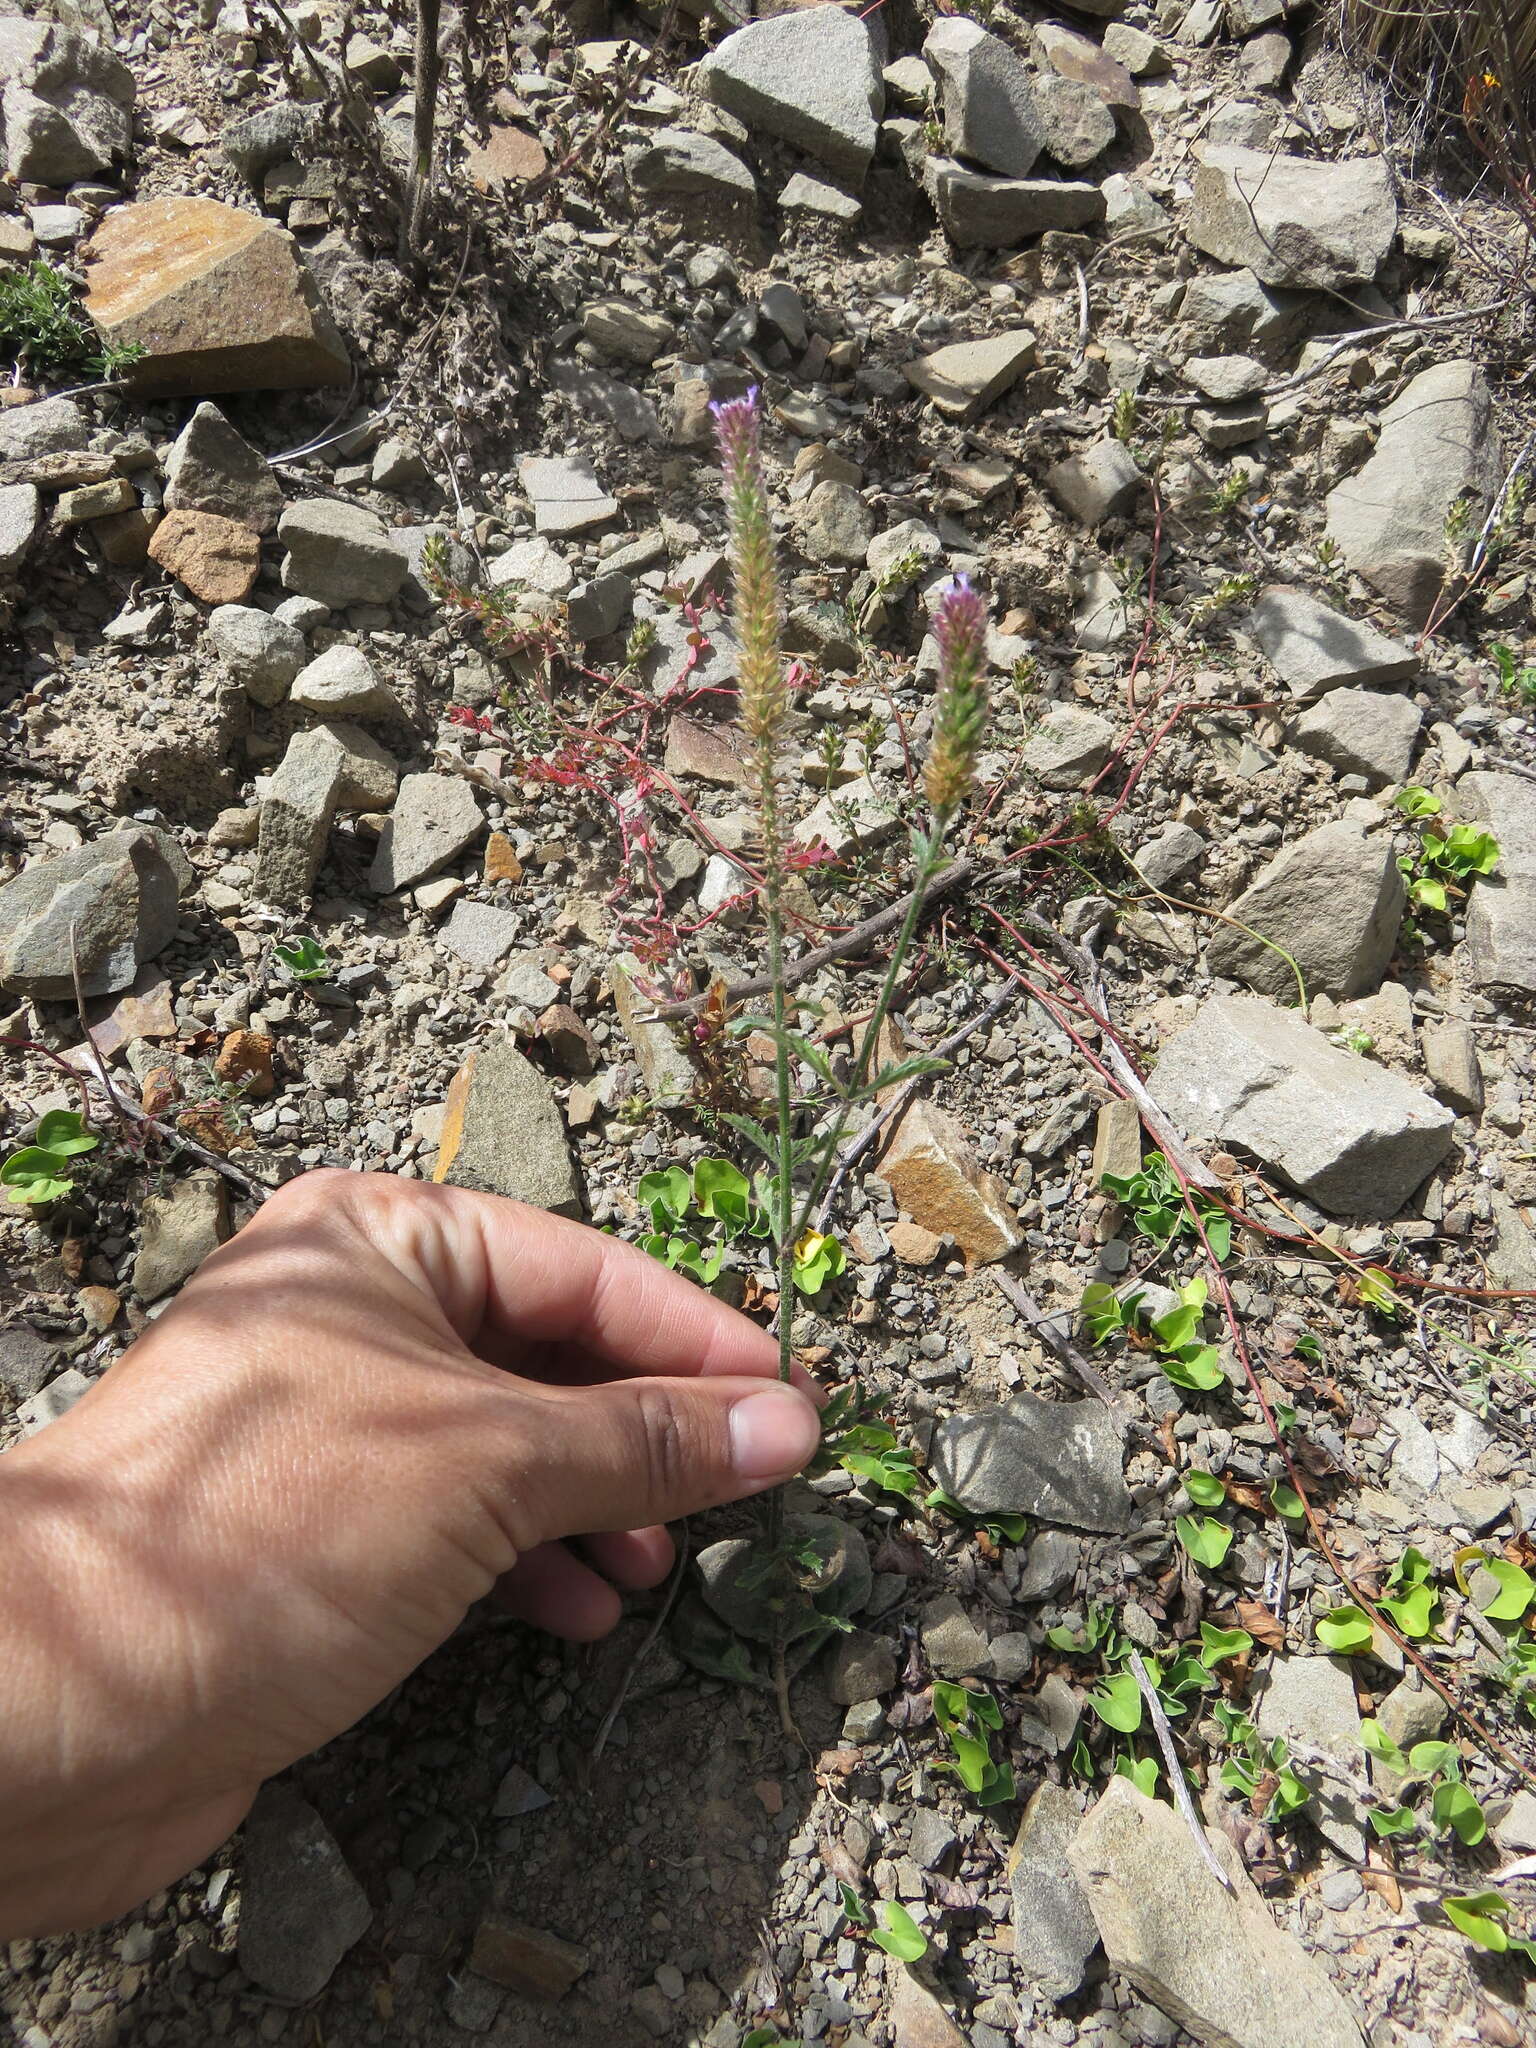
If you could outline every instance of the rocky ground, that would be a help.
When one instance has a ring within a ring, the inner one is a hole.
[[[762,1087],[761,1045],[651,1013],[760,971],[755,815],[729,721],[736,664],[707,403],[760,386],[787,586],[798,946],[844,945],[797,990],[834,1059],[875,992],[889,934],[846,935],[902,895],[935,662],[927,612],[948,575],[972,574],[990,605],[994,696],[980,789],[900,995],[901,1035],[952,1060],[854,1162],[826,1219],[847,1257],[801,1324],[815,1369],[877,1402],[886,1427],[793,1494],[838,1558],[819,1600],[854,1624],[797,1672],[791,1741],[726,1621],[737,1514],[692,1531],[688,1577],[592,1654],[480,1617],[361,1725],[269,1790],[241,1839],[118,1928],[12,1947],[0,1997],[25,2048],[310,2042],[1004,2044],[1511,2044],[1533,2037],[1528,1964],[1501,1940],[1534,1932],[1533,1561],[1536,872],[1529,274],[1518,213],[1340,54],[1327,9],[1240,0],[918,11],[633,14],[595,0],[442,17],[437,173],[407,198],[417,53],[406,10],[158,0],[136,19],[86,4],[0,17],[0,295],[39,258],[78,284],[97,339],[42,363],[10,327],[0,411],[0,873],[6,1156],[79,1104],[73,935],[93,1039],[127,1107],[50,1202],[5,1211],[4,1439],[42,1428],[89,1385],[272,1185],[322,1162],[487,1187],[643,1236],[642,1177],[733,1151],[723,1115]],[[970,1688],[993,1765],[979,1798],[955,1775],[952,1685]],[[1205,1814],[1176,1810],[1138,1658]],[[771,1279],[744,1238],[718,1284],[761,1314]],[[910,1969],[871,1940],[894,1900],[929,1942]],[[1439,1903],[1488,1892],[1473,1934]]]

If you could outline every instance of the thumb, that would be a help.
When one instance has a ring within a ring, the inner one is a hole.
[[[580,1389],[530,1388],[538,1406],[521,1435],[520,1471],[510,1474],[519,1523],[536,1522],[517,1531],[518,1548],[562,1537],[647,1527],[764,1491],[792,1477],[810,1459],[821,1437],[818,1409],[799,1387],[755,1377],[712,1376],[696,1378],[639,1377]]]

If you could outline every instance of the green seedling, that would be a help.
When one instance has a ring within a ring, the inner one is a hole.
[[[0,270],[0,358],[15,365],[26,377],[51,380],[83,376],[110,380],[145,354],[141,344],[105,344],[76,303],[70,280],[46,261],[37,260],[28,265]]]
[[[983,1807],[1003,1803],[1014,1798],[1015,1782],[1011,1767],[992,1758],[990,1734],[1002,1729],[1002,1713],[997,1701],[988,1693],[941,1680],[933,1686],[933,1710],[936,1725],[954,1752],[952,1760],[943,1760],[934,1768],[952,1772]]]
[[[1270,1824],[1281,1822],[1307,1804],[1310,1793],[1289,1762],[1288,1746],[1280,1737],[1264,1743],[1249,1716],[1225,1702],[1214,1702],[1211,1712],[1234,1750],[1221,1767],[1219,1782],[1240,1791],[1251,1802],[1262,1794],[1267,1795],[1261,1817]]]
[[[1507,643],[1495,642],[1490,644],[1488,652],[1495,665],[1501,693],[1507,697],[1513,697],[1527,705],[1536,704],[1536,664],[1521,663],[1513,650]]]
[[[1404,1636],[1412,1640],[1422,1640],[1432,1636],[1439,1616],[1440,1596],[1432,1581],[1432,1568],[1428,1557],[1411,1546],[1391,1569],[1386,1582],[1386,1590],[1377,1600],[1378,1606],[1387,1613]]]
[[[1469,824],[1454,824],[1443,830],[1424,828],[1417,854],[1400,856],[1397,863],[1407,885],[1409,900],[1414,909],[1441,915],[1447,914],[1452,894],[1460,898],[1471,878],[1493,872],[1501,856],[1498,842],[1488,830]],[[1410,784],[1399,793],[1395,805],[1408,818],[1417,822],[1440,816],[1441,800],[1423,787]]]
[[[1143,1296],[1133,1293],[1123,1297],[1105,1282],[1089,1283],[1079,1305],[1093,1343],[1100,1344],[1121,1332],[1139,1340],[1140,1347],[1155,1350],[1163,1373],[1175,1385],[1188,1391],[1209,1392],[1226,1382],[1218,1348],[1202,1343],[1197,1334],[1209,1293],[1205,1281],[1197,1276],[1182,1286],[1177,1307],[1143,1324]]]
[[[1355,1603],[1345,1603],[1320,1616],[1315,1623],[1315,1635],[1324,1649],[1335,1655],[1350,1655],[1369,1650],[1374,1638],[1374,1624],[1365,1610]]]
[[[285,942],[274,943],[273,952],[295,982],[308,983],[327,979],[332,969],[326,950],[310,935],[299,934]]]
[[[11,1202],[25,1206],[42,1206],[71,1193],[75,1184],[69,1162],[99,1146],[99,1135],[86,1129],[80,1112],[60,1109],[47,1112],[39,1119],[32,1143],[11,1154],[0,1167],[0,1182],[8,1191]]]
[[[651,1217],[652,1231],[640,1240],[641,1247],[658,1260],[708,1286],[719,1277],[731,1248],[742,1240],[767,1240],[772,1236],[773,1218],[767,1176],[759,1174],[756,1186],[728,1159],[708,1157],[698,1161],[691,1173],[678,1166],[646,1174],[639,1183],[636,1195]],[[812,1296],[846,1268],[846,1254],[836,1236],[807,1229],[794,1246],[791,1268],[792,1283],[801,1293]]]
[[[1220,1507],[1228,1497],[1225,1483],[1217,1476],[1202,1470],[1189,1470],[1183,1476],[1182,1483],[1185,1491],[1196,1506],[1203,1508]]]
[[[1215,1570],[1222,1565],[1234,1539],[1234,1530],[1209,1516],[1196,1517],[1180,1515],[1175,1520],[1175,1533],[1180,1545],[1195,1563],[1206,1569]]]
[[[1437,1740],[1421,1741],[1404,1752],[1378,1721],[1369,1718],[1361,1722],[1361,1742],[1368,1753],[1401,1778],[1425,1778],[1430,1784],[1429,1830],[1436,1834],[1453,1833],[1463,1847],[1474,1847],[1486,1838],[1486,1820],[1479,1803],[1461,1779],[1461,1758],[1453,1743]],[[1425,1825],[1411,1806],[1405,1804],[1387,1810],[1370,1809],[1369,1818],[1374,1832],[1382,1836],[1398,1835]]]
[[[1164,1248],[1183,1235],[1198,1237],[1199,1233],[1181,1187],[1165,1156],[1158,1150],[1146,1154],[1138,1173],[1128,1176],[1102,1175],[1101,1185],[1132,1210],[1136,1231]],[[1231,1221],[1223,1210],[1193,1190],[1189,1199],[1204,1228],[1206,1238],[1218,1261],[1225,1261],[1231,1250]]]
[[[870,1939],[894,1959],[909,1964],[918,1961],[928,1952],[928,1941],[906,1908],[896,1900],[883,1901],[879,1909],[884,1924],[870,1929]]]
[[[1448,1919],[1474,1945],[1494,1953],[1519,1953],[1529,1964],[1536,1965],[1536,1940],[1511,1934],[1505,1924],[1510,1914],[1509,1903],[1497,1892],[1492,1890],[1476,1894],[1447,1896],[1440,1901]]]

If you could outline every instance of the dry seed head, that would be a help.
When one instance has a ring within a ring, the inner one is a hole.
[[[952,579],[934,615],[933,629],[940,657],[936,707],[932,738],[924,772],[924,789],[931,807],[943,818],[962,804],[970,788],[986,714],[987,696],[984,678],[986,619],[982,601],[966,577]]]
[[[711,404],[722,471],[723,490],[728,513],[735,601],[735,622],[742,649],[739,683],[741,725],[759,755],[771,749],[788,714],[790,699],[779,647],[779,600],[769,503],[760,454],[758,393],[755,387],[743,398]]]

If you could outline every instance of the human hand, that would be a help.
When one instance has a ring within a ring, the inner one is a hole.
[[[389,1177],[321,1171],[290,1184],[202,1268],[167,1312],[66,1416],[0,1459],[0,1522],[7,1565],[7,1649],[0,1675],[0,1939],[111,1919],[194,1865],[240,1823],[261,1781],[354,1723],[453,1631],[472,1603],[491,1593],[512,1613],[577,1640],[604,1634],[621,1612],[617,1590],[656,1584],[672,1561],[665,1521],[765,1489],[793,1475],[816,1446],[817,1410],[804,1390],[776,1383],[777,1346],[760,1328],[630,1246],[518,1203]]]

